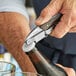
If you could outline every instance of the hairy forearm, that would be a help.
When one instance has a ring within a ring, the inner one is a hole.
[[[33,65],[30,61],[29,57],[23,52],[22,47],[22,46],[24,42],[24,40],[27,35],[30,31],[27,20],[24,18],[25,17],[21,15],[16,13],[0,13],[0,39],[7,49],[13,56],[17,61],[19,64],[22,70],[25,71],[36,72],[36,71]]]

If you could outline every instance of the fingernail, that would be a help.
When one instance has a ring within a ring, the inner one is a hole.
[[[55,31],[52,31],[51,34],[52,37],[56,37],[57,39],[58,35]]]
[[[54,32],[51,32],[51,36],[55,36]]]
[[[42,16],[41,18],[40,16],[36,21],[36,23],[41,24],[43,20]]]

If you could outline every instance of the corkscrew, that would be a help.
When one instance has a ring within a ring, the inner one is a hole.
[[[41,64],[44,68],[43,71],[45,69],[44,75],[45,74],[44,76],[67,76],[66,72],[64,70],[57,66],[51,63],[50,65],[43,56],[38,52],[36,47],[35,46],[39,41],[45,38],[49,35],[60,20],[62,16],[63,15],[59,13],[55,15],[47,22],[38,27],[37,25],[29,34],[26,38],[22,48],[24,52],[27,52],[30,56],[30,57],[33,61],[35,60],[31,58],[35,58],[32,56],[32,54],[36,57],[38,57],[37,59],[38,59],[38,62],[40,60],[41,62],[36,64],[37,69],[39,67],[40,67]],[[38,58],[41,58],[39,60]],[[42,73],[44,72],[39,72]],[[46,75],[45,73],[46,71]],[[35,54],[37,55],[34,55]]]
[[[62,15],[61,14],[57,14],[51,18],[52,19],[47,22],[43,24],[39,27],[38,26],[33,29],[29,34],[25,40],[24,44],[23,45],[23,50],[26,52],[30,51],[35,47],[36,43],[37,43],[41,40],[45,38],[51,33],[53,29],[60,20],[60,19]]]

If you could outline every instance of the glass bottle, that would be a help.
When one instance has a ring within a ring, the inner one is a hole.
[[[38,72],[38,73],[43,75],[44,76],[67,76],[66,72],[61,68],[52,63],[47,61],[45,57],[36,49],[38,48],[35,48],[29,52],[26,53],[29,55],[29,56],[34,65]]]

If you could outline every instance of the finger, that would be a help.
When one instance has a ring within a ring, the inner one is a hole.
[[[39,17],[36,21],[36,24],[39,25],[40,25],[48,21],[48,19],[49,21],[51,17],[57,13],[58,13],[61,8],[63,1],[64,0],[52,0],[42,11]]]
[[[64,15],[63,15],[60,22],[56,25],[55,29],[52,31],[51,35],[58,38],[62,38],[68,31],[69,33],[69,31],[73,26],[72,22],[71,18],[72,20],[72,16],[69,12],[69,15],[68,13]]]
[[[55,64],[58,66],[64,69],[66,67],[64,67],[60,64]]]
[[[58,66],[64,69],[65,71],[68,75],[69,76],[76,76],[74,69],[67,67],[65,67],[60,64],[55,64]]]

